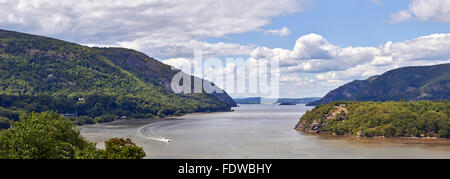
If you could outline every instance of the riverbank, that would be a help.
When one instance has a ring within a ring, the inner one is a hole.
[[[89,124],[79,124],[78,127],[87,126],[98,125],[103,124],[107,124],[112,123],[113,125],[116,121],[116,123],[120,121],[147,121],[151,122],[151,121],[155,122],[167,120],[171,120],[183,118],[183,117],[191,115],[199,115],[203,114],[220,113],[234,112],[234,110],[232,109],[230,110],[223,111],[209,112],[202,112],[186,113],[182,115],[173,115],[162,117],[154,116],[156,117],[148,118],[136,118],[138,119],[132,118],[126,118],[114,120],[106,122]]]
[[[298,129],[294,129],[304,135],[321,137],[324,138],[344,138],[358,140],[388,140],[386,141],[393,140],[404,140],[421,141],[425,142],[440,141],[450,146],[450,138],[426,137],[417,137],[411,136],[413,137],[393,137],[379,136],[367,137],[355,136],[350,134],[338,135],[334,133],[325,133],[327,132],[320,133],[304,131]]]

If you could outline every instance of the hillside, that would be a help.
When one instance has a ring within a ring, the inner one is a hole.
[[[318,106],[312,110],[303,115],[295,128],[301,131],[311,133],[321,133],[337,135],[343,135],[363,137],[375,137],[379,136],[388,137],[427,137],[450,138],[450,102],[446,101],[439,102],[423,101],[418,101],[414,102],[334,102],[327,105]]]
[[[404,100],[408,101],[427,100],[450,100],[450,64],[441,64],[441,65],[414,67],[405,67],[389,71],[379,76],[372,77],[366,80],[357,80],[342,86],[330,92],[320,100],[307,104],[313,107],[322,104],[328,104],[335,101],[395,101]]]
[[[109,121],[123,116],[132,117],[143,117],[175,115],[196,112],[221,111],[229,110],[237,104],[226,94],[187,94],[177,95],[170,90],[170,83],[173,75],[180,72],[142,53],[132,50],[120,48],[91,48],[55,39],[4,30],[0,30],[0,91],[0,115],[11,120],[17,120],[19,113],[35,111],[40,112],[48,110],[52,110],[62,113],[69,113],[81,117],[79,123],[88,123]]]

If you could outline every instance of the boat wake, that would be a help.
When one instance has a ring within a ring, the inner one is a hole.
[[[160,137],[153,134],[152,131],[154,129],[167,124],[170,122],[168,121],[164,121],[166,122],[161,122],[150,124],[146,126],[141,127],[139,130],[140,135],[145,138],[151,140],[168,143],[171,143],[172,141],[172,139],[169,139],[164,137]]]

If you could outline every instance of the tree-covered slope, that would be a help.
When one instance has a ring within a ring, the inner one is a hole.
[[[187,94],[179,95],[174,93],[169,89],[172,76],[178,72],[168,66],[137,51],[119,48],[91,48],[55,39],[9,31],[0,30],[0,75],[0,112],[0,116],[17,119],[18,113],[23,112],[54,110],[61,113],[74,113],[78,116],[84,116],[92,118],[108,115],[118,117],[122,116],[139,117],[174,115],[193,112],[219,111],[228,110],[236,103],[226,94]]]
[[[329,104],[330,102],[344,100],[354,99],[355,96],[363,89],[369,85],[369,82],[366,80],[356,80],[352,82],[344,85],[334,90],[329,92],[326,96],[319,100],[307,104],[310,106],[316,106],[322,104]]]
[[[330,92],[320,100],[307,105],[314,105],[327,104],[336,101],[392,101],[405,100],[409,101],[426,100],[450,100],[450,64],[442,64],[440,65],[412,67],[406,67],[392,70],[381,75],[361,81],[355,81],[342,86]]]
[[[356,97],[359,100],[379,100],[383,101],[404,99],[405,100],[450,100],[450,64],[442,64],[440,65],[429,66],[409,67],[401,68],[387,72],[384,74],[378,77],[370,83],[368,87],[362,90]]]
[[[450,102],[446,101],[437,102],[425,101],[415,101],[413,102],[334,102],[327,105],[316,106],[313,110],[309,111],[302,116],[296,127],[297,130],[313,133],[322,133],[338,135],[344,135],[364,137],[374,137],[378,136],[391,137],[429,137],[450,138]]]

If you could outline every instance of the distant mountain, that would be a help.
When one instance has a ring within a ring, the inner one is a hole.
[[[306,104],[313,101],[315,101],[321,99],[317,97],[305,98],[286,98],[272,99],[257,97],[252,97],[250,98],[239,98],[233,99],[239,104],[258,104],[265,103],[263,104],[269,103],[273,104],[278,103],[282,103],[301,104]]]
[[[261,104],[261,97],[253,97],[249,98],[234,98],[234,101],[238,104]]]
[[[306,105],[311,106],[316,106],[322,104],[328,104],[335,101],[350,100],[354,100],[356,96],[362,89],[366,88],[369,84],[369,80],[356,80],[352,82],[351,82],[340,87],[330,92],[324,97],[316,101],[311,102]]]
[[[350,83],[344,85],[328,93],[328,94],[320,100],[307,104],[311,106],[316,106],[322,104],[328,104],[335,101],[395,101],[404,100],[408,101],[427,100],[450,100],[450,64],[442,64],[440,65],[412,67],[405,67],[389,71],[379,76],[372,77],[366,80],[356,80]]]
[[[278,103],[285,103],[302,104],[306,104],[320,99],[320,97],[311,97],[309,98],[282,98],[278,99]]]
[[[11,113],[20,112],[53,110],[63,113],[73,113],[79,116],[88,116],[92,118],[108,114],[119,116],[129,116],[142,117],[156,115],[160,116],[177,115],[185,113],[229,110],[236,105],[232,98],[225,93],[221,94],[175,94],[170,90],[172,77],[180,70],[172,70],[171,66],[166,65],[140,52],[134,50],[119,48],[92,48],[55,39],[4,30],[0,30],[0,116],[15,118]]]

